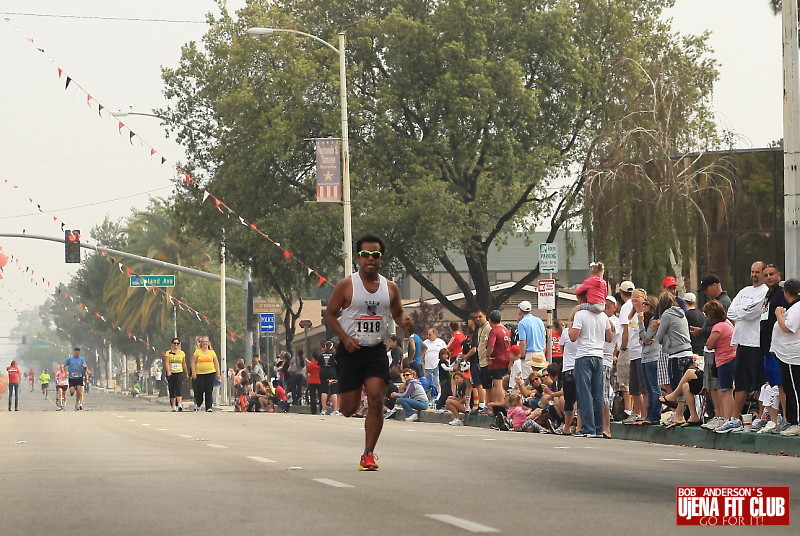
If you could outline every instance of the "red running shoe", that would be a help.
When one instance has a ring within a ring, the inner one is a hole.
[[[378,471],[378,466],[375,460],[376,460],[377,456],[373,453],[367,453],[362,456],[360,461],[359,470],[364,471]]]

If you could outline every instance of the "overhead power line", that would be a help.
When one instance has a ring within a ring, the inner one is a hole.
[[[41,17],[57,18],[76,19],[86,19],[103,20],[122,21],[145,22],[176,23],[199,24],[206,24],[206,21],[184,20],[162,19],[133,18],[121,17],[108,17],[84,15],[42,14],[44,13],[11,12],[0,11],[0,14],[7,15]]]

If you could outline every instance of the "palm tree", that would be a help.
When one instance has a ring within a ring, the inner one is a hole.
[[[130,237],[129,252],[175,264],[207,269],[212,260],[212,251],[207,245],[196,239],[181,236],[180,227],[174,220],[172,209],[164,199],[154,199],[148,209],[136,212],[128,223],[128,233]],[[121,275],[117,266],[112,266],[107,280],[104,290],[104,299],[108,302],[110,311],[115,315],[120,325],[132,330],[146,330],[149,326],[160,331],[165,328],[172,312],[172,304],[159,292],[151,292],[138,288],[131,288],[127,277]],[[127,260],[126,265],[138,274],[149,273],[155,271],[148,265]]]

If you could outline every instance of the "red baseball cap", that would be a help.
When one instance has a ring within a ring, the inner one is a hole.
[[[519,346],[517,345],[513,345],[509,347],[509,352],[512,354],[516,355],[520,355],[520,353],[521,351]]]
[[[662,280],[662,285],[663,287],[667,287],[678,286],[678,284],[677,279],[673,276],[667,276]]]

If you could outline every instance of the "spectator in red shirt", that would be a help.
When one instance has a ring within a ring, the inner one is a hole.
[[[454,358],[458,357],[462,350],[462,342],[466,339],[466,335],[462,332],[460,323],[456,321],[451,321],[449,325],[451,332],[451,337],[447,345],[447,348],[450,353],[450,357]]]
[[[510,330],[501,324],[502,317],[500,311],[494,310],[489,315],[489,320],[491,327],[488,337],[487,344],[489,359],[487,370],[492,382],[492,388],[488,396],[489,402],[502,402],[504,399],[504,394],[502,386],[502,378],[509,373],[511,337]]]
[[[286,391],[277,379],[273,381],[274,394],[271,398],[274,404],[275,404],[280,408],[282,412],[288,412],[288,407]]]
[[[311,359],[307,364],[306,369],[308,389],[308,396],[312,414],[317,415],[317,406],[321,393],[320,365],[317,359]]]

